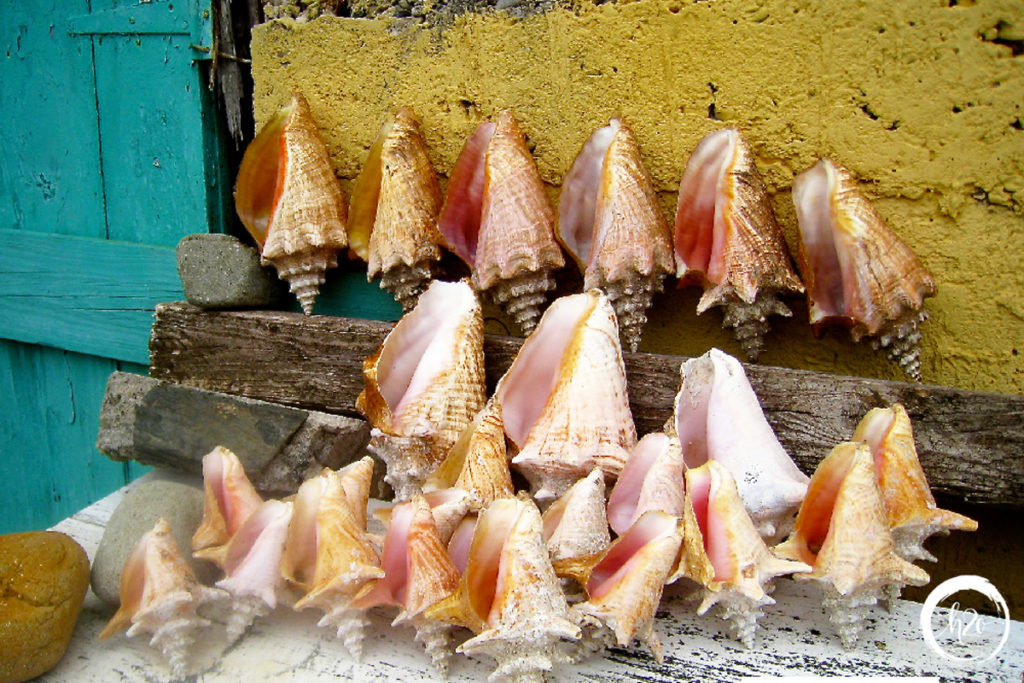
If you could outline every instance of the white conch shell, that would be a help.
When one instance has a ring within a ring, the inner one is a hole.
[[[682,386],[675,400],[675,416],[666,424],[666,433],[678,439],[683,450],[686,467],[697,467],[709,459],[720,461],[733,475],[745,506],[762,536],[770,540],[784,536],[790,527],[794,513],[805,495],[809,479],[796,466],[779,443],[764,415],[740,363],[734,358],[717,349],[712,349],[701,357],[686,361],[681,365]]]
[[[227,637],[229,645],[238,639],[254,620],[267,614],[275,608],[277,603],[277,592],[283,585],[284,581],[280,567],[287,532],[293,509],[293,503],[274,500],[267,500],[250,516],[234,535],[228,545],[224,561],[225,578],[217,582],[216,586],[228,592],[232,597],[231,611],[227,624]]]
[[[214,563],[222,569],[228,542],[246,520],[264,502],[249,480],[241,463],[235,454],[223,446],[218,446],[203,457],[202,464],[204,484],[204,511],[202,520],[191,541],[194,556]]]
[[[352,191],[348,225],[349,244],[352,251],[368,262],[367,281],[381,275],[381,288],[388,289],[405,311],[410,311],[431,280],[433,267],[440,259],[443,239],[435,224],[442,205],[442,194],[414,113],[409,107],[400,107],[393,119],[385,125],[373,146]]]
[[[921,381],[919,353],[920,323],[927,319],[923,299],[936,294],[937,289],[933,279],[910,248],[891,231],[875,208],[861,193],[849,171],[824,158],[810,169],[794,177],[793,190],[801,240],[799,254],[800,268],[806,282],[811,324],[819,335],[825,325],[837,324],[848,328],[855,343],[865,336],[870,337],[874,348],[880,348],[914,380]]]
[[[562,297],[554,302],[544,315],[537,329],[524,343],[508,371],[498,383],[494,399],[501,403],[506,434],[519,450],[511,463],[529,479],[538,501],[553,500],[598,465],[610,480],[617,476],[636,442],[636,432],[628,402],[625,372],[614,314],[606,296],[597,289],[586,293]]]
[[[845,647],[851,648],[856,642],[869,608],[877,603],[892,585],[923,585],[930,580],[927,573],[898,556],[892,538],[870,448],[864,443],[845,442],[837,445],[819,465],[811,479],[806,498],[800,509],[793,532],[788,540],[774,549],[778,556],[802,562],[813,567],[813,572],[793,575],[799,580],[811,580],[820,584],[825,594],[824,603]]]
[[[902,558],[912,562],[919,559],[935,562],[936,558],[923,548],[923,544],[931,536],[937,533],[947,534],[950,530],[977,531],[977,522],[965,516],[938,508],[918,459],[909,415],[901,404],[895,404],[889,408],[875,408],[868,412],[857,427],[852,440],[866,442],[872,451],[884,503],[897,552]]]
[[[735,637],[748,647],[752,647],[758,619],[762,616],[761,607],[775,603],[769,595],[776,577],[797,572],[809,572],[811,567],[803,563],[774,557],[758,533],[740,498],[733,477],[723,465],[712,459],[703,465],[686,471],[686,501],[683,522],[684,539],[680,554],[678,569],[670,581],[684,576],[696,582],[701,600],[697,613],[702,615],[715,605],[720,606],[720,616],[730,622]]]
[[[684,467],[682,450],[678,442],[663,432],[653,432],[644,436],[633,449],[609,496],[607,508],[608,523],[616,534],[622,534],[645,513],[650,510],[660,510],[681,518],[684,510]]]
[[[586,477],[580,480],[546,509],[542,516],[544,536],[552,561],[591,555],[605,549],[611,541],[605,511],[605,488],[604,475],[600,468],[596,467]]]
[[[665,585],[675,565],[683,535],[682,527],[678,518],[658,510],[650,510],[602,552],[589,558],[556,562],[559,574],[575,577],[586,590],[587,600],[571,608],[582,618],[585,635],[603,645],[602,627],[613,631],[618,646],[627,647],[636,639],[646,643],[658,661],[663,661],[663,649],[653,625],[655,614]],[[584,645],[583,652],[594,647]]]
[[[460,646],[457,651],[473,657],[490,656],[496,660],[498,666],[487,680],[539,681],[543,672],[550,671],[554,665],[569,661],[573,641],[580,637],[580,630],[570,618],[569,609],[550,561],[543,537],[541,516],[536,506],[528,497],[496,499],[481,513],[474,530],[468,564],[457,589],[449,597],[427,610],[427,617],[467,627],[477,635]]]
[[[291,102],[263,127],[247,149],[239,169],[235,198],[238,215],[259,246],[263,263],[274,266],[280,278],[287,281],[306,315],[310,315],[327,270],[336,266],[338,252],[347,247],[345,200],[340,185],[331,165],[328,151],[322,140],[305,97],[293,92]]]
[[[640,155],[639,146],[631,130],[618,119],[612,119],[608,125],[596,130],[586,142],[564,180],[558,208],[558,240],[575,259],[584,277],[584,289],[600,288],[606,292],[615,310],[623,342],[631,351],[636,351],[653,295],[661,291],[663,279],[674,271],[671,233]]]
[[[379,558],[366,531],[366,507],[374,462],[368,456],[338,471],[325,470],[318,476],[304,482],[294,500],[294,507],[281,564],[281,572],[288,581],[303,591],[304,596],[295,603],[295,609],[316,608],[325,613],[317,625],[331,628],[356,660],[360,658],[366,619],[362,610],[350,608],[349,604],[359,591],[372,580],[383,576]]]
[[[449,247],[471,267],[473,285],[479,292],[486,292],[514,321],[526,336],[533,330],[546,304],[547,294],[555,288],[553,273],[564,266],[564,257],[554,237],[554,212],[533,158],[527,148],[524,135],[512,113],[507,110],[498,113],[495,122],[482,122],[466,143],[452,172],[445,204],[438,221],[438,227]]]
[[[357,408],[372,424],[370,449],[388,464],[386,480],[394,487],[397,499],[403,500],[420,491],[423,481],[438,465],[486,401],[483,353],[483,317],[476,295],[467,283],[434,281],[420,297],[415,308],[402,317],[385,339],[378,351],[363,363],[364,389],[357,399]]]
[[[424,495],[416,495],[410,500],[395,506],[391,511],[383,548],[382,564],[386,575],[367,586],[352,604],[355,608],[366,609],[378,605],[397,605],[401,610],[392,625],[410,623],[417,630],[416,639],[421,642],[443,676],[446,672],[453,649],[452,626],[426,617],[424,613],[429,607],[450,595],[458,587],[460,572],[451,561],[444,543],[438,532],[430,505]]]
[[[753,156],[737,129],[723,129],[709,134],[698,144],[689,161],[680,185],[674,237],[677,271],[681,286],[694,281],[706,288],[697,308],[698,315],[716,305],[725,309],[724,326],[731,326],[748,359],[756,361],[764,347],[763,338],[769,328],[769,315],[791,316],[791,311],[777,297],[789,293],[802,293],[804,288],[792,267],[783,234],[775,218],[766,188],[753,161]]]
[[[201,585],[185,560],[168,523],[164,518],[160,518],[152,529],[141,537],[126,561],[120,579],[120,607],[99,635],[100,640],[105,640],[129,624],[127,635],[131,637],[141,633],[151,634],[150,644],[160,649],[168,661],[175,677],[184,677],[188,672],[188,655],[193,643],[196,630],[207,626],[211,623],[198,615],[197,609],[205,603],[228,600],[228,595],[223,591]]]

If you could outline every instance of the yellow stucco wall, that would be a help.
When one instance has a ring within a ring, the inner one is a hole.
[[[478,122],[501,108],[512,107],[529,139],[552,197],[586,137],[613,116],[621,116],[634,129],[667,212],[672,218],[679,181],[692,148],[705,133],[728,124],[741,127],[754,150],[791,248],[795,249],[796,221],[790,194],[792,177],[826,155],[852,169],[893,229],[916,250],[939,284],[939,294],[927,304],[932,318],[923,326],[922,367],[924,382],[1024,394],[1024,85],[1024,55],[1018,55],[1024,38],[1024,6],[1017,0],[948,3],[934,0],[862,0],[858,2],[719,0],[712,2],[642,0],[553,10],[518,20],[499,12],[463,15],[441,27],[421,28],[400,21],[322,18],[304,25],[280,20],[256,28],[253,43],[257,120],[262,123],[297,88],[309,98],[347,192],[387,112],[404,103],[418,111],[437,172],[449,174],[464,141]],[[807,323],[806,304],[796,300],[793,319],[775,321],[761,363],[902,380],[899,370],[877,353],[837,330],[816,341]],[[641,351],[698,355],[713,345],[738,354],[730,332],[721,330],[721,310],[695,315],[699,290],[676,291],[672,280],[668,292],[656,299]]]

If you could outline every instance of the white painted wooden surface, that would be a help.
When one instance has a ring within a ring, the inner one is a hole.
[[[955,664],[944,660],[926,645],[919,626],[920,604],[901,600],[890,614],[879,607],[854,651],[843,651],[822,609],[817,588],[781,579],[774,595],[778,604],[766,608],[754,649],[747,650],[727,636],[720,620],[713,616],[698,617],[676,587],[668,587],[656,624],[665,647],[665,663],[659,664],[643,649],[613,649],[554,675],[556,681],[685,681],[730,682],[758,676],[936,676],[945,681],[992,681],[1018,683],[1024,680],[1024,622],[1010,622],[1010,637],[997,656],[981,664]],[[391,613],[373,613],[362,662],[356,664],[330,633],[315,626],[320,613],[313,611],[297,613],[281,605],[276,612],[257,622],[241,640],[217,658],[219,633],[213,628],[197,649],[195,658],[211,667],[191,680],[206,682],[237,681],[325,682],[338,680],[398,682],[440,680],[409,628],[391,628]],[[139,681],[158,683],[173,680],[165,661],[142,638],[128,639],[123,633],[101,643],[96,637],[112,613],[90,592],[68,651],[56,669],[39,680],[86,682]],[[107,519],[126,492],[127,486],[55,526],[76,539],[93,558]],[[452,681],[483,681],[491,670],[489,665],[457,656],[448,677]],[[989,619],[987,633],[1003,629],[1003,620]]]

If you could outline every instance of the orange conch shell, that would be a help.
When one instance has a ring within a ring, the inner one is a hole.
[[[909,416],[902,405],[895,404],[889,408],[875,408],[868,412],[858,425],[852,440],[867,442],[873,454],[882,494],[897,553],[908,561],[923,559],[934,562],[936,558],[923,548],[923,543],[934,533],[947,533],[951,530],[977,531],[977,522],[965,516],[938,508],[918,459]]]
[[[647,311],[654,295],[662,290],[664,277],[673,272],[672,239],[668,224],[658,202],[648,173],[642,161],[638,144],[631,130],[618,119],[612,119],[610,124],[595,131],[585,144],[564,179],[558,213],[558,240],[575,259],[584,277],[584,289],[600,288],[606,292],[615,310],[624,344],[632,351],[637,351]]]
[[[519,450],[511,462],[532,484],[537,499],[543,501],[555,499],[597,464],[609,480],[617,476],[636,442],[636,432],[628,403],[625,372],[614,313],[605,295],[598,289],[585,293],[561,297],[546,311],[536,331],[524,343],[509,369],[499,382],[494,399],[501,403],[506,434]]]
[[[259,246],[264,264],[274,266],[280,278],[287,281],[306,314],[310,314],[327,270],[337,265],[337,253],[347,247],[345,199],[330,163],[329,156],[305,98],[300,93],[293,93],[291,102],[266,124],[247,149],[240,167],[236,185],[235,200],[238,215]]]
[[[768,315],[790,316],[791,312],[777,297],[789,293],[802,293],[804,288],[792,267],[785,241],[772,209],[766,188],[754,164],[751,152],[737,129],[724,129],[709,134],[699,143],[689,161],[680,186],[674,238],[677,273],[681,286],[691,281],[704,285],[705,292],[698,305],[699,314],[716,305],[725,308],[724,326],[730,326],[749,360],[757,360],[764,347],[763,338],[769,328]]]
[[[441,259],[442,237],[435,224],[442,205],[442,194],[415,116],[409,107],[400,107],[393,120],[385,125],[373,146],[352,191],[348,225],[349,244],[352,251],[368,262],[368,280],[382,276],[381,287],[388,290],[407,312],[411,310],[420,294],[427,288],[432,276],[432,266]]]
[[[168,523],[164,518],[160,518],[152,529],[142,536],[125,562],[120,581],[120,607],[98,637],[103,640],[130,624],[127,634],[130,638],[139,633],[151,634],[150,644],[160,649],[170,664],[175,678],[183,678],[188,672],[188,655],[194,641],[194,631],[209,625],[210,621],[199,616],[196,610],[205,603],[228,600],[228,595],[223,591],[201,585],[185,560]]]
[[[696,582],[701,603],[698,608],[698,614],[704,615],[712,606],[719,605],[722,618],[729,621],[737,639],[748,647],[752,647],[758,619],[762,616],[761,607],[775,603],[769,595],[776,577],[797,572],[809,572],[812,568],[805,564],[773,556],[758,533],[739,496],[735,481],[727,469],[717,461],[709,460],[703,466],[686,471],[686,498],[683,519],[683,540],[678,569],[670,581],[684,576]]]
[[[811,572],[794,574],[796,579],[819,582],[825,594],[824,602],[844,646],[850,648],[856,642],[868,609],[887,594],[890,585],[923,585],[929,581],[928,573],[899,557],[891,534],[870,448],[866,443],[845,442],[836,446],[819,465],[811,479],[806,498],[800,509],[793,532],[789,539],[775,548],[777,556],[802,562],[814,568]]]
[[[223,569],[228,542],[246,520],[263,502],[248,478],[240,461],[233,452],[219,445],[203,457],[202,463],[205,493],[203,518],[191,541],[194,556],[212,562]]]
[[[385,339],[378,352],[363,362],[364,389],[357,399],[357,408],[372,424],[370,449],[387,463],[387,481],[394,487],[398,500],[404,500],[419,492],[426,477],[434,471],[461,434],[484,405],[486,397],[483,355],[483,317],[475,294],[466,282],[433,281],[413,310],[403,316]]]
[[[552,273],[564,266],[564,257],[554,237],[554,211],[518,123],[510,111],[504,110],[498,114],[495,122],[482,122],[467,142],[452,173],[445,205],[438,220],[438,227],[449,247],[471,267],[473,285],[479,292],[486,292],[514,321],[526,335],[533,330],[546,304],[547,294],[556,287]]]
[[[794,179],[793,196],[799,222],[801,241],[799,256],[801,271],[806,282],[811,324],[819,334],[824,325],[836,324],[848,327],[854,342],[869,336],[874,348],[884,347],[887,355],[913,379],[920,381],[919,345],[921,337],[918,327],[927,317],[923,300],[937,292],[933,279],[910,248],[891,232],[878,212],[859,190],[854,179],[846,169],[824,159]]]
[[[542,515],[544,537],[553,562],[591,555],[605,549],[611,541],[605,511],[605,488],[604,475],[600,468],[596,467],[587,476],[577,482],[564,494],[547,508]]]
[[[610,494],[607,507],[607,516],[609,524],[616,534],[622,534],[645,513],[650,510],[659,510],[681,518],[684,510],[684,466],[682,450],[677,440],[662,432],[653,432],[644,436],[633,449]]]

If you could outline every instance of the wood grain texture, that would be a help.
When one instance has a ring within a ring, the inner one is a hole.
[[[1024,406],[1024,397],[750,365],[746,366],[748,375],[769,420],[782,443],[805,472],[810,472],[835,444],[851,437],[857,422],[871,408],[902,402],[913,420],[920,458],[933,489],[939,494],[971,501],[1024,507]],[[361,362],[375,350],[393,325],[374,321],[270,312],[205,312],[182,302],[157,307],[151,342],[151,375],[160,379],[297,406],[353,414],[355,400],[362,387]],[[625,355],[632,411],[640,434],[660,429],[671,413],[683,357],[637,353]],[[522,342],[519,338],[488,336],[484,342],[489,391],[508,367]]]

